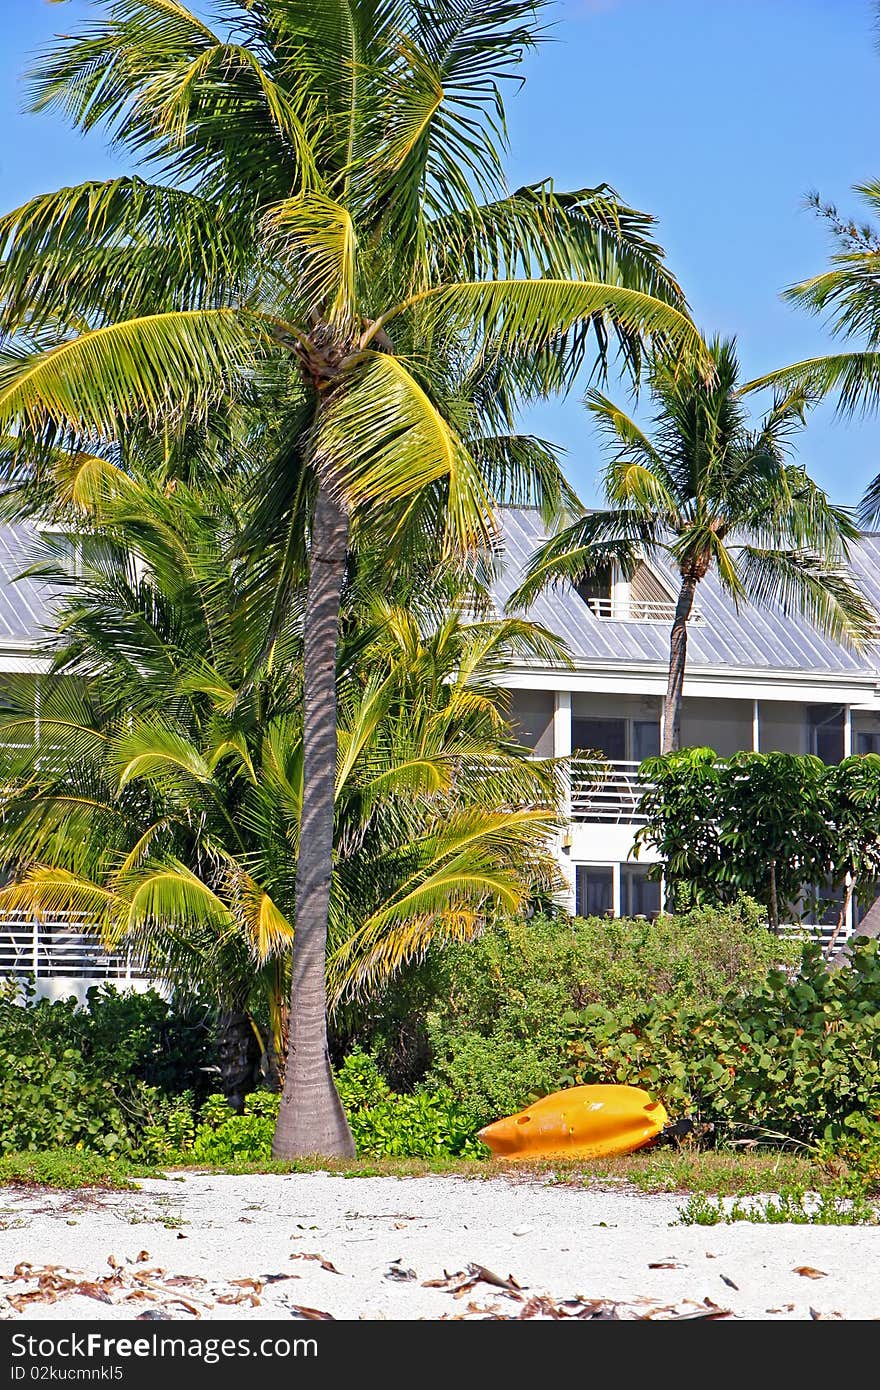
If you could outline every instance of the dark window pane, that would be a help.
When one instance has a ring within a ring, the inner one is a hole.
[[[622,915],[632,917],[641,915],[652,917],[657,915],[661,908],[661,885],[659,881],[647,879],[648,870],[646,866],[630,866],[624,865],[621,869],[621,907]]]
[[[811,706],[808,711],[810,752],[817,756],[827,764],[835,764],[843,759],[844,722],[843,706]]]
[[[594,750],[602,752],[607,758],[614,760],[626,760],[626,721],[622,719],[590,719],[574,718],[572,722],[572,745],[574,750]]]
[[[880,732],[868,732],[858,731],[856,734],[856,744],[855,751],[860,755],[880,753]]]
[[[577,915],[584,917],[605,916],[613,912],[613,871],[611,867],[577,865],[576,870],[576,905]]]
[[[647,721],[635,720],[632,726],[632,758],[639,762],[647,758],[659,755],[660,749],[660,729],[658,720]]]

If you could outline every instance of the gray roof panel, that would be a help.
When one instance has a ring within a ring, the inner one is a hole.
[[[37,533],[34,527],[22,523],[14,526],[0,525],[0,647],[5,643],[14,645],[25,644],[38,647],[43,639],[45,626],[50,619],[54,596],[48,583],[40,579],[19,577],[33,562],[36,549]]]
[[[696,607],[703,620],[688,626],[688,662],[691,669],[727,667],[852,675],[880,673],[880,652],[858,654],[821,635],[807,620],[776,605],[743,604],[738,611],[711,571],[699,586]],[[668,659],[669,625],[597,618],[569,583],[564,583],[540,596],[528,615],[564,638],[575,662],[666,663]],[[547,534],[539,513],[530,508],[508,508],[503,511],[499,574],[495,587],[495,601],[501,610],[521,579],[527,563]],[[866,534],[854,549],[852,560],[854,575],[876,608],[880,612],[880,535]],[[677,574],[666,556],[651,561],[667,580],[672,594],[677,591]]]

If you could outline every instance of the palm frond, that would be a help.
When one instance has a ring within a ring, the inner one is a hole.
[[[823,633],[844,645],[861,649],[878,638],[878,620],[874,609],[842,565],[834,566],[817,554],[789,550],[771,550],[743,544],[736,557],[736,567],[744,590],[756,603],[777,603],[786,611],[798,611]]]

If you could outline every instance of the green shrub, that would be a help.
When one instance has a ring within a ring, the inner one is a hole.
[[[768,932],[755,905],[743,900],[734,907],[650,920],[576,920],[570,923],[543,919],[506,924],[487,931],[478,942],[444,952],[444,974],[427,1026],[433,1056],[427,1084],[453,1093],[474,1128],[520,1108],[539,1096],[568,1084],[569,1015],[592,1006],[611,1007],[623,998],[636,1006],[660,999],[679,1006],[713,1004],[730,991],[740,991],[763,979],[774,964],[796,965],[801,948],[796,942],[781,942]]]
[[[271,1157],[271,1148],[279,1104],[279,1096],[268,1092],[255,1092],[246,1097],[243,1114],[234,1112],[222,1095],[211,1095],[202,1108],[189,1155],[188,1161],[218,1164],[234,1160],[262,1161]]]
[[[0,1153],[78,1146],[105,1153],[128,1151],[128,1125],[112,1085],[90,1072],[81,1053],[70,1047],[57,1054],[42,1051],[21,1055],[0,1041]]]
[[[865,1142],[865,1133],[875,1134],[880,1121],[880,959],[876,940],[857,946],[850,967],[829,973],[816,946],[807,947],[798,975],[773,970],[747,993],[731,991],[712,1005],[666,999],[591,1006],[567,1015],[571,1066],[565,1079],[570,1083],[616,1082],[643,1086],[663,1100],[673,1115],[690,1114],[719,1137],[752,1135],[764,1139],[785,1139],[813,1145]]]
[[[133,1152],[146,1132],[145,1151],[160,1158],[186,1139],[180,1117],[204,1089],[209,1074],[209,1036],[203,1016],[176,1011],[156,993],[122,994],[108,986],[89,990],[87,1006],[80,1008],[74,998],[53,1001],[35,998],[32,987],[9,981],[0,986],[0,1153],[58,1148],[79,1148],[100,1154]],[[195,1083],[178,1109],[158,1088],[175,1089],[188,1079]]]
[[[9,1049],[21,1052],[46,1051],[58,1053],[69,1047],[78,1050],[92,1073],[118,1085],[128,1081],[142,1081],[170,1094],[189,1089],[201,1096],[211,1089],[211,1074],[215,1072],[210,1010],[174,1008],[154,990],[124,993],[107,984],[89,988],[86,1005],[80,1006],[74,997],[54,1000],[36,998],[29,982],[22,987],[8,981],[0,991],[0,1039]]]
[[[402,1096],[390,1091],[374,1059],[354,1051],[336,1072],[338,1089],[361,1157],[454,1157],[483,1156],[487,1150],[474,1138],[473,1127],[450,1094],[420,1091]],[[202,1107],[195,1122],[183,1099],[175,1106],[166,1106],[146,1128],[137,1152],[146,1162],[203,1162],[220,1165],[239,1161],[268,1162],[280,1099],[270,1092],[256,1092],[247,1097],[243,1114],[236,1114],[221,1095],[211,1095]],[[175,1124],[181,1146],[175,1151],[170,1134]]]
[[[400,1157],[483,1157],[488,1151],[474,1138],[474,1125],[463,1108],[448,1090],[420,1090],[402,1095],[390,1092],[374,1060],[361,1052],[349,1055],[337,1073],[337,1086],[350,1123],[359,1157],[395,1156]]]

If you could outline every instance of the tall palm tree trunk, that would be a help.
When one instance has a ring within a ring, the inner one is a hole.
[[[273,1157],[284,1159],[310,1154],[349,1157],[355,1154],[354,1141],[335,1087],[329,1062],[326,1020],[326,946],[333,858],[334,802],[337,745],[336,698],[338,627],[349,530],[347,511],[321,487],[316,501],[305,614],[303,744],[303,789],[296,887],[289,1044],[283,1091],[273,1145]]]
[[[668,684],[664,707],[661,752],[665,754],[678,749],[681,741],[681,712],[683,685],[686,666],[688,632],[687,625],[693,606],[698,580],[694,573],[683,576],[671,633]]]

